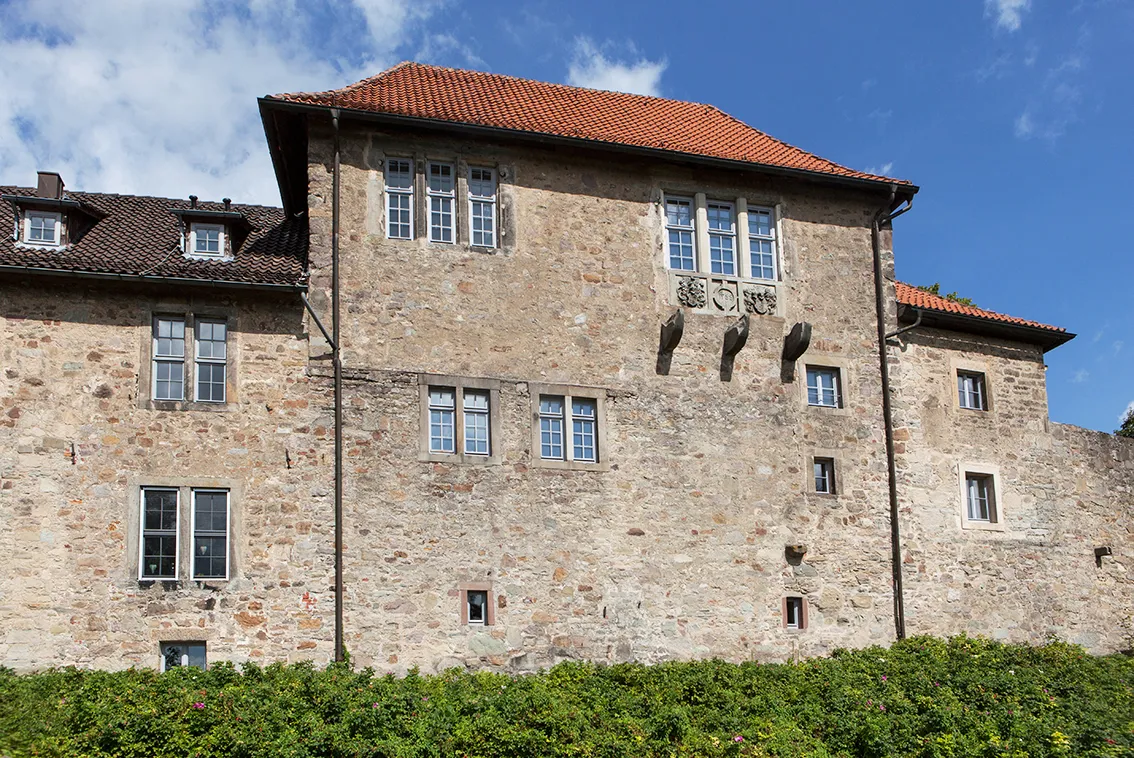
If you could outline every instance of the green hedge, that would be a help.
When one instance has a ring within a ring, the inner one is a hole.
[[[952,639],[914,638],[890,647],[838,652],[829,658],[782,665],[730,664],[717,661],[609,666],[567,662],[539,674],[520,676],[452,671],[438,676],[381,676],[336,665],[320,671],[309,665],[213,666],[210,670],[178,669],[164,675],[143,669],[112,673],[69,669],[22,676],[0,669],[0,755],[89,756],[506,756],[510,758],[557,756],[1113,756],[1134,754],[1134,659],[1122,656],[1092,657],[1073,645],[1017,646],[961,637]]]

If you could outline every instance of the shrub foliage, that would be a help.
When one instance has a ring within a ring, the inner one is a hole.
[[[922,636],[886,647],[836,652],[832,657],[782,665],[732,664],[716,661],[604,666],[570,662],[526,677],[452,671],[436,676],[382,676],[336,664],[320,671],[308,664],[182,669],[160,674],[147,670],[112,672],[57,670],[25,676],[0,669],[0,755],[23,756],[362,756],[407,758],[420,756],[523,757],[582,756],[1119,756],[1134,751],[1134,660],[1123,656],[1093,657],[1074,646],[1057,643],[1042,647],[1014,646],[960,636],[947,641]]]

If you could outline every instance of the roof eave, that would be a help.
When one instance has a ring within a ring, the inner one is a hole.
[[[1070,341],[1077,335],[1066,331],[1001,321],[987,318],[942,311],[899,302],[898,317],[900,322],[910,324],[916,321],[918,312],[921,312],[923,326],[1011,340],[1039,346],[1045,353]]]
[[[226,289],[247,290],[255,290],[269,292],[306,292],[308,288],[306,284],[298,283],[271,283],[185,277],[170,277],[151,275],[93,271],[80,269],[62,269],[4,264],[0,266],[0,274],[15,274],[62,277],[76,279],[107,281],[109,280],[136,283],[163,284],[179,286],[203,286]]]
[[[899,197],[912,197],[921,189],[916,185],[884,180],[872,180],[754,162],[712,157],[683,152],[527,131],[347,108],[339,106],[298,103],[270,97],[262,97],[258,100],[267,131],[266,111],[273,110],[300,113],[326,113],[337,107],[341,114],[360,120],[414,128],[422,128],[451,133],[471,133],[483,136],[562,146],[582,147],[644,157],[663,158],[677,162],[691,163],[735,170],[746,170],[801,179],[826,184],[864,189],[889,194],[893,189]],[[276,161],[274,141],[268,137],[275,165]],[[277,180],[282,175],[277,167]]]

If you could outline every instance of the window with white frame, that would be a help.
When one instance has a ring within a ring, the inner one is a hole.
[[[414,173],[412,160],[391,158],[386,161],[385,185],[387,198],[387,237],[394,239],[413,239],[413,185]]]
[[[184,399],[185,337],[185,322],[184,318],[156,316],[153,321],[152,372],[152,396],[154,400],[180,401]]]
[[[470,230],[470,244],[477,247],[496,248],[496,224],[497,182],[495,169],[480,167],[469,167],[468,183],[469,212]]]
[[[219,320],[198,319],[195,325],[196,400],[203,402],[225,403],[226,398],[227,334],[226,322]]]
[[[957,371],[959,406],[967,410],[988,410],[985,386],[985,377],[983,373],[975,372]]]
[[[139,580],[174,580],[178,579],[179,543],[180,492],[176,489],[156,488],[143,488],[141,498],[141,526]]]
[[[429,242],[450,243],[454,242],[454,208],[456,196],[455,187],[454,167],[450,164],[431,162],[427,164],[427,195],[429,207]]]
[[[219,224],[197,223],[192,223],[190,229],[190,250],[193,255],[212,257],[223,257],[225,252],[224,238],[225,234],[225,227]]]
[[[229,494],[227,490],[193,489],[191,578],[195,580],[228,580],[229,505]]]
[[[734,206],[730,203],[715,202],[711,201],[707,204],[707,217],[711,273],[736,276],[736,250],[735,239],[736,235]]]
[[[484,590],[466,590],[465,593],[466,599],[466,623],[470,625],[488,625],[488,592]]]
[[[835,469],[834,458],[816,457],[813,461],[814,489],[816,493],[836,495],[835,474]]]
[[[23,242],[34,245],[59,245],[61,241],[62,216],[60,212],[26,211],[24,219],[24,229]]]
[[[598,404],[596,398],[542,394],[539,398],[539,416],[540,458],[547,460],[557,460],[584,463],[597,463],[599,459],[598,434]],[[566,437],[569,429],[571,437],[568,441]]]
[[[445,460],[451,457],[458,462],[477,463],[497,462],[494,448],[498,422],[498,389],[495,381],[447,377],[422,376],[423,423],[425,434],[422,450],[425,460]]]
[[[991,524],[998,522],[997,508],[993,475],[989,474],[966,472],[965,478],[966,513],[968,522],[983,522]]]
[[[783,611],[785,628],[789,630],[800,631],[806,628],[807,621],[806,606],[804,598],[796,596],[789,596],[784,599],[784,604]]]
[[[668,240],[669,265],[671,269],[692,271],[697,269],[696,259],[695,230],[694,221],[695,217],[693,199],[680,197],[666,197],[666,225]]]
[[[206,656],[206,643],[202,641],[192,642],[160,642],[161,662],[161,671],[166,671],[178,667],[193,667],[203,670],[207,669]]]
[[[830,408],[841,408],[843,404],[841,387],[840,370],[834,367],[812,366],[807,366],[806,370],[807,384],[807,403],[811,406]]]
[[[749,276],[754,279],[775,280],[777,276],[776,268],[775,228],[774,213],[771,208],[751,207],[747,209],[748,227],[749,259]]]

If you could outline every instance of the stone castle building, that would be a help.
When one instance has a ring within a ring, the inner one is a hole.
[[[95,668],[333,658],[338,590],[344,643],[356,663],[394,671],[466,666],[521,670],[564,660],[781,659],[894,640],[897,634],[979,634],[1012,641],[1069,640],[1103,652],[1131,646],[1134,443],[1048,420],[1044,354],[1072,337],[1065,330],[952,302],[894,281],[890,220],[910,206],[915,185],[848,169],[771,138],[712,107],[405,63],[340,91],[263,97],[260,107],[284,208],[67,191],[57,174],[40,173],[38,187],[0,187],[6,234],[0,248],[0,538],[8,568],[0,579],[0,663],[22,670],[69,664]],[[342,496],[341,584],[336,581],[335,487]],[[342,484],[336,485],[336,396],[342,417]],[[340,338],[332,339],[336,256]]]

